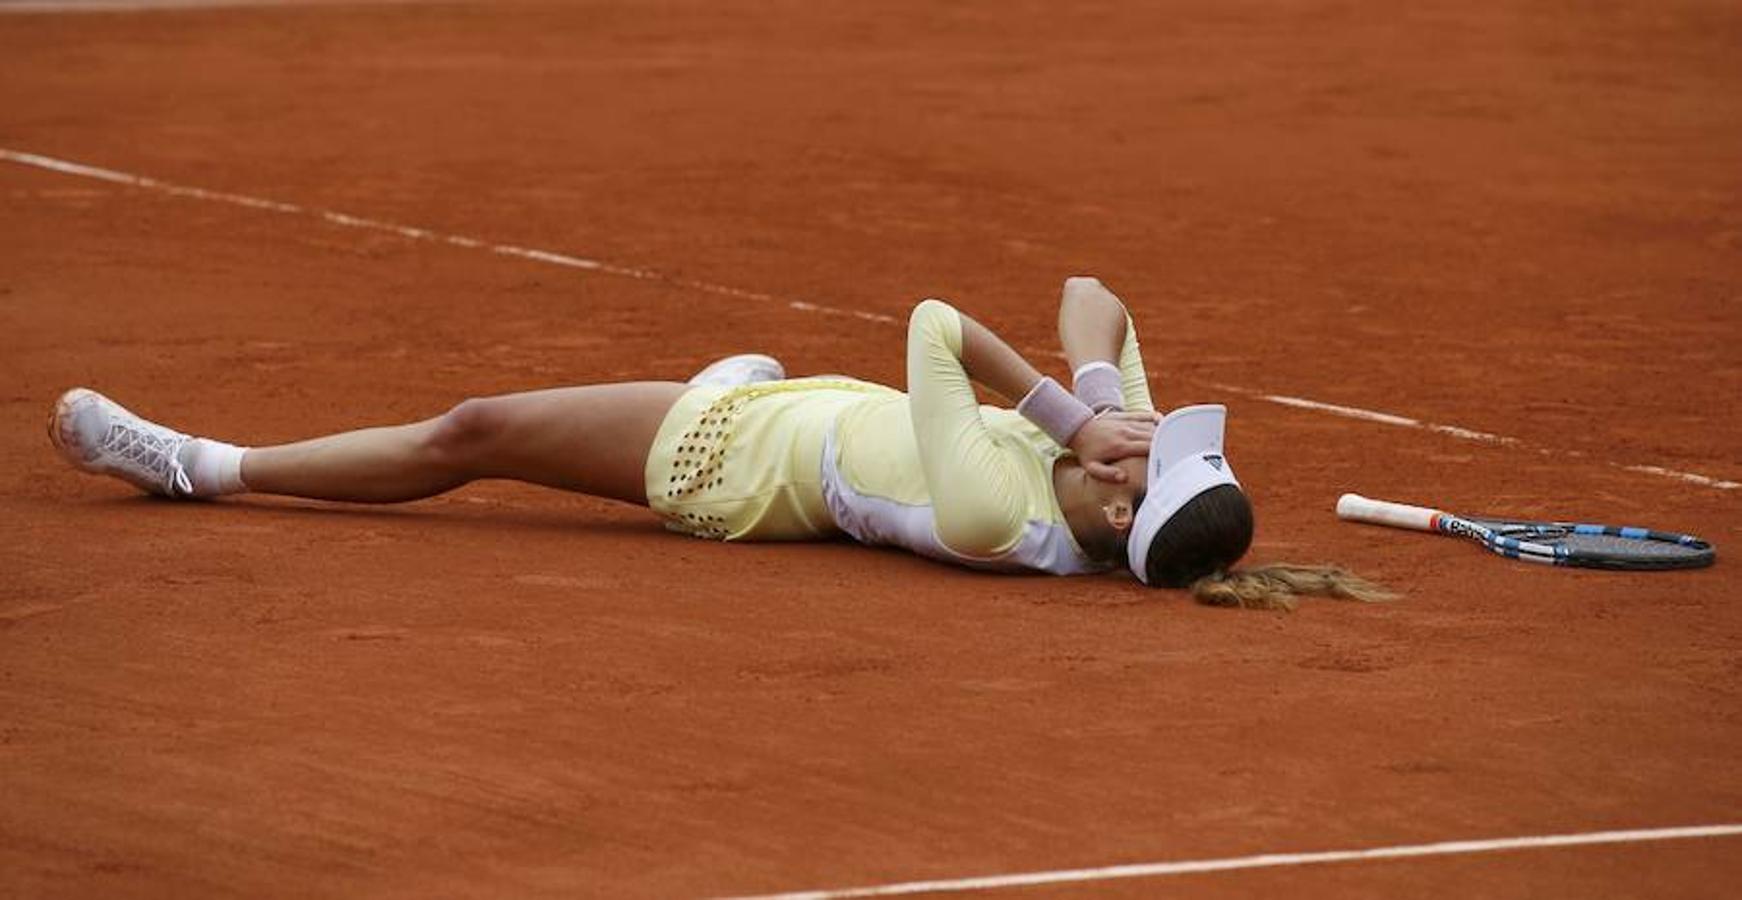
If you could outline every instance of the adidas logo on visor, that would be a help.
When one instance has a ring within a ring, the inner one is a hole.
[[[1224,466],[1224,460],[1222,456],[1217,454],[1204,454],[1201,458],[1218,471],[1222,470]]]

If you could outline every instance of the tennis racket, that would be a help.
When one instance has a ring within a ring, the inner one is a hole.
[[[1463,517],[1435,509],[1371,499],[1351,493],[1342,495],[1337,504],[1337,514],[1341,519],[1457,536],[1481,543],[1494,553],[1510,558],[1551,565],[1622,570],[1650,570],[1696,568],[1711,565],[1715,559],[1715,548],[1691,535],[1640,528],[1578,523],[1525,521],[1490,517]]]

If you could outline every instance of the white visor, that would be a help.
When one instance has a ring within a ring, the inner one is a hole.
[[[1223,451],[1226,408],[1218,403],[1180,407],[1166,415],[1154,433],[1147,463],[1147,483],[1145,497],[1135,516],[1128,539],[1128,561],[1130,569],[1143,583],[1148,584],[1147,567],[1148,552],[1157,534],[1184,505],[1207,490],[1224,484],[1239,485]]]

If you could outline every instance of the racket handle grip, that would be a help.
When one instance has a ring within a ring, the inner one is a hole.
[[[1432,531],[1436,530],[1436,520],[1444,513],[1434,509],[1366,498],[1355,493],[1346,493],[1339,498],[1336,509],[1338,516],[1345,520],[1368,523],[1415,530]]]

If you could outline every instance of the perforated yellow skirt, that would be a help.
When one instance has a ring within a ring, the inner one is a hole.
[[[821,456],[826,435],[841,410],[871,397],[895,393],[893,388],[847,378],[805,378],[728,388],[694,387],[679,399],[662,422],[644,469],[649,506],[664,519],[667,529],[710,539],[772,541],[817,539],[837,532],[825,504],[821,487]]]

